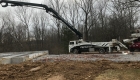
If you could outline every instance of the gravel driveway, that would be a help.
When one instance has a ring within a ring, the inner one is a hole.
[[[54,55],[47,55],[40,57],[39,57],[35,59],[32,60],[34,61],[39,61],[44,62],[51,61],[49,62],[60,61],[88,61],[103,60],[109,60],[117,62],[124,61],[140,61],[140,52],[136,52],[133,54],[127,54],[127,55],[119,53],[113,54],[68,54]]]

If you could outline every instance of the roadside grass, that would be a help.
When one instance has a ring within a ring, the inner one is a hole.
[[[99,76],[94,79],[97,80],[140,80],[140,69],[116,69],[114,70],[107,70],[103,73],[99,75]]]

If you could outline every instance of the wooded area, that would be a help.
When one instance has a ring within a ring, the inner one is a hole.
[[[128,0],[122,0],[123,2],[119,0],[60,0],[45,0],[43,4],[45,4],[54,9],[62,16],[72,24],[76,29],[80,31],[83,35],[84,40],[101,42],[100,41],[106,42],[104,41],[110,41],[113,39],[117,39],[121,41],[122,39],[129,38],[130,34],[130,31],[134,29],[135,28],[139,27],[139,20],[138,22],[139,14],[139,8],[137,7],[130,7],[137,4],[133,3],[127,3]],[[0,52],[4,52],[23,51],[34,51],[45,50],[49,50],[50,53],[57,54],[64,53],[68,53],[68,45],[70,40],[74,40],[78,38],[77,37],[67,26],[57,19],[46,13],[45,10],[41,10],[28,7],[14,7],[16,8],[12,8],[6,9],[8,10],[4,12],[0,12]]]

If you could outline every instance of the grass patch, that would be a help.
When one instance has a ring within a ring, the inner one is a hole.
[[[140,69],[125,69],[119,70],[121,69],[118,69],[114,70],[107,70],[102,74],[100,74],[97,78],[96,76],[95,80],[140,80]]]

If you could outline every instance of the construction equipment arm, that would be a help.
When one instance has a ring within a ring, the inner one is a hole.
[[[74,28],[74,26],[73,26],[61,16],[53,9],[47,6],[48,5],[41,4],[31,3],[27,2],[15,1],[1,0],[0,0],[0,4],[3,6],[2,7],[13,6],[21,6],[34,7],[39,7],[45,10],[46,10],[47,13],[51,13],[53,17],[54,17],[60,20],[68,26],[69,28],[70,29],[77,35],[79,39],[82,39],[82,35],[79,31]],[[2,3],[4,3],[4,5],[2,5]]]

